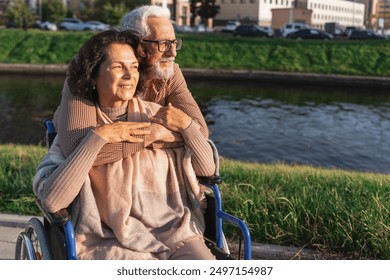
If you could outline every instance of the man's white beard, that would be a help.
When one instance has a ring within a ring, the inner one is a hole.
[[[163,60],[168,60],[172,61],[172,63],[171,67],[163,69],[162,69],[160,64],[161,62],[161,60],[155,65],[154,64],[154,69],[157,76],[162,79],[168,79],[172,77],[174,73],[174,62],[173,64],[174,58],[169,58],[167,59],[162,59]]]

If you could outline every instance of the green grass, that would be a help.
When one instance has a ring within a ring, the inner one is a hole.
[[[390,40],[359,41],[337,40],[327,42],[321,41],[296,41],[284,39],[236,38],[229,34],[209,34],[176,34],[183,39],[183,47],[179,52],[176,60],[182,67],[189,68],[234,69],[263,70],[301,72],[373,76],[390,76]],[[33,30],[26,31],[18,30],[0,30],[0,63],[32,63],[55,64],[67,64],[77,52],[85,40],[94,33],[88,32],[52,32]]]
[[[35,173],[35,169],[39,163],[46,150],[45,148],[36,146],[4,145],[0,145],[0,213],[11,213],[35,215],[40,213],[35,203],[32,191],[32,179]]]
[[[346,258],[390,259],[390,175],[344,171],[335,169],[325,169],[306,166],[296,166],[281,164],[258,164],[221,159],[221,175],[224,181],[220,186],[223,198],[224,210],[245,220],[249,227],[254,241],[265,243],[312,248],[329,254],[341,254]],[[46,151],[45,147],[14,145],[0,145],[0,212],[34,215],[41,214],[35,205],[31,185],[36,167]],[[237,233],[232,227],[226,226],[227,237],[234,237]]]

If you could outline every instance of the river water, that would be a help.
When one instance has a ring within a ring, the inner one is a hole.
[[[222,156],[235,159],[265,163],[280,162],[346,169],[351,170],[390,173],[390,94],[384,90],[380,91],[366,89],[346,88],[314,87],[283,85],[269,85],[261,83],[241,83],[233,81],[204,81],[187,79],[188,85],[199,104],[210,128],[211,136]],[[33,77],[1,76],[0,84],[0,143],[38,144],[42,142],[44,129],[38,120],[51,117],[60,100],[63,77]]]

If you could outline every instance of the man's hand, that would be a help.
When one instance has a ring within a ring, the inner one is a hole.
[[[151,124],[148,122],[115,122],[111,124],[107,124],[94,128],[95,133],[105,140],[110,143],[117,143],[126,141],[136,143],[142,142],[145,140],[136,136],[148,135],[152,132],[148,129],[145,130],[144,128],[148,128]]]
[[[184,141],[180,133],[171,131],[162,125],[156,123],[152,123],[148,129],[151,133],[145,136],[145,145],[146,147],[153,143],[157,141],[167,142],[169,143],[176,142],[180,142]]]
[[[179,132],[185,129],[191,124],[192,120],[190,116],[189,116],[181,110],[172,106],[169,102],[168,106],[162,107],[159,110],[151,119],[151,121],[157,123],[161,124],[170,130],[175,131],[179,131]]]

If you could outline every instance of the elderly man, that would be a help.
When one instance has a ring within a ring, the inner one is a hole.
[[[143,91],[145,95],[142,99],[153,101],[165,106],[170,103],[175,107],[180,109],[195,120],[200,126],[201,131],[206,138],[208,138],[208,130],[199,108],[188,89],[181,71],[178,65],[174,63],[177,52],[182,46],[182,40],[176,38],[173,26],[170,19],[170,11],[166,8],[158,6],[141,6],[125,15],[122,19],[121,30],[130,30],[139,33],[142,38],[141,56],[144,58],[141,62],[141,70],[146,87]]]
[[[155,117],[161,122],[175,122],[175,117],[189,118],[197,123],[202,135],[207,139],[209,135],[207,125],[197,104],[189,90],[179,66],[174,62],[177,52],[182,47],[182,41],[176,38],[173,26],[170,20],[170,13],[167,8],[146,5],[131,11],[122,18],[121,30],[131,30],[140,34],[142,39],[139,52],[141,56],[140,69],[142,82],[141,95],[144,100],[155,102],[164,106]],[[54,119],[58,133],[62,135],[59,144],[65,157],[69,156],[86,134],[90,128],[89,124],[95,121],[87,117],[94,115],[87,112],[89,110],[95,110],[95,105],[88,101],[79,99],[71,94],[66,80],[65,82],[61,104],[55,115]],[[168,130],[161,125],[154,123],[148,129],[152,131],[149,135],[145,135],[145,141],[141,143],[127,143],[129,142],[107,144],[100,152],[95,162],[96,165],[112,162],[129,155],[144,148],[150,144],[172,146],[181,137],[176,133]],[[63,122],[56,123],[59,113]],[[176,114],[171,113],[174,110]]]

